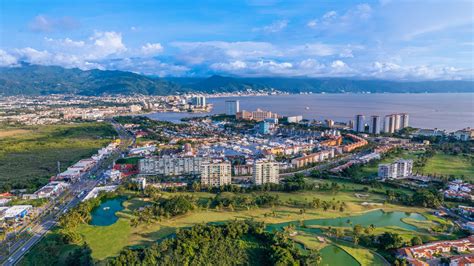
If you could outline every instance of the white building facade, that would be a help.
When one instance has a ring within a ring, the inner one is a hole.
[[[277,184],[279,183],[279,163],[272,161],[266,161],[260,160],[255,162],[253,166],[252,178],[252,182],[256,185],[260,185],[268,183],[272,183]]]

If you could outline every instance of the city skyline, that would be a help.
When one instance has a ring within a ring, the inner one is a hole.
[[[295,1],[289,2],[269,1],[222,2],[200,1],[195,3],[183,2],[157,2],[142,1],[138,4],[132,4],[125,1],[113,2],[70,1],[63,3],[52,1],[27,1],[3,2],[0,35],[0,66],[17,66],[21,61],[44,65],[55,65],[85,69],[116,69],[160,76],[208,76],[214,74],[245,76],[270,76],[347,77],[416,80],[473,79],[472,59],[473,33],[472,1],[455,1],[448,4],[441,1],[403,1],[311,2]]]

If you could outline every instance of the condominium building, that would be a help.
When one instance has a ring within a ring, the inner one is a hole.
[[[318,152],[303,156],[298,158],[292,159],[291,164],[296,168],[300,168],[312,163],[321,162],[328,159],[333,158],[334,158],[334,149],[330,149],[328,150],[323,150]]]
[[[191,175],[199,174],[201,169],[200,167],[205,158],[199,157],[178,157],[164,156],[159,158],[155,157],[147,158],[139,160],[139,171],[141,175],[160,175],[173,176],[180,175],[193,174]]]
[[[239,100],[228,100],[226,101],[225,102],[225,111],[226,115],[236,115],[239,111],[240,113],[240,104]]]
[[[405,113],[401,113],[403,114],[392,114],[385,116],[384,123],[384,132],[387,133],[394,133],[401,129],[405,128],[409,126],[409,115]]]
[[[394,179],[399,178],[403,178],[408,177],[412,175],[413,164],[413,160],[400,159],[390,164],[379,164],[378,169],[378,177],[383,178],[392,178]]]
[[[193,97],[191,101],[191,104],[195,106],[201,107],[205,107],[206,105],[206,97],[204,96],[195,96],[197,97]]]
[[[260,160],[256,160],[253,166],[253,169],[252,182],[257,185],[263,185],[261,184],[271,183],[278,184],[279,182],[279,164],[276,162],[272,161]]]
[[[397,167],[393,164],[379,164],[378,167],[378,177],[384,179],[389,178],[393,178],[394,180],[397,176]]]
[[[231,163],[226,161],[222,161],[220,162],[205,162],[201,164],[201,184],[214,187],[218,187],[231,184]]]
[[[404,128],[409,127],[409,115],[407,113],[403,113],[399,115],[401,115],[401,128]]]
[[[395,119],[394,115],[386,115],[384,121],[384,132],[387,133],[394,133],[395,131]]]
[[[395,163],[397,166],[397,178],[400,178],[407,177],[411,175],[412,175],[413,165],[413,160],[409,159],[399,159],[401,160],[397,160]]]
[[[355,116],[355,121],[353,126],[353,130],[357,132],[364,132],[365,130],[365,116],[360,114]]]
[[[369,133],[374,134],[380,134],[381,128],[381,120],[380,116],[371,116],[369,124]]]
[[[260,109],[256,109],[258,110],[250,112],[248,111],[243,110],[241,111],[236,113],[236,118],[238,119],[249,120],[262,121],[268,118],[277,118],[281,117],[277,114],[269,111],[265,111]]]

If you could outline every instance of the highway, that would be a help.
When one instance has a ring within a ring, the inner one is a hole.
[[[122,152],[129,148],[127,147],[134,143],[135,139],[119,124],[112,120],[108,120],[118,132],[121,142],[119,149],[106,159],[101,162],[82,177],[81,180],[71,185],[69,189],[61,196],[64,198],[71,198],[65,205],[55,206],[57,209],[52,206],[50,208],[53,212],[40,217],[30,225],[31,230],[28,232],[32,235],[25,239],[21,239],[14,243],[9,249],[13,251],[9,256],[1,265],[4,266],[12,266],[17,264],[29,251],[34,245],[40,241],[47,232],[57,224],[58,217],[80,203],[85,196],[95,187],[101,182],[105,181],[103,174],[106,170],[110,168],[112,163],[121,156]],[[97,176],[97,179],[89,179],[93,175]],[[86,193],[79,194],[84,191]]]

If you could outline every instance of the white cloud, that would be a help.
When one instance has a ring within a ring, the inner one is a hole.
[[[324,15],[319,18],[311,19],[307,24],[308,27],[315,29],[331,31],[339,31],[343,30],[346,31],[356,26],[360,23],[366,21],[372,17],[373,11],[372,7],[368,4],[359,4],[353,8],[349,9],[344,13],[340,15],[339,13],[333,10],[325,13]]]
[[[273,60],[241,61],[235,61],[215,63],[210,66],[211,69],[219,73],[226,72],[224,73],[244,76],[283,76],[292,77],[296,76],[319,77],[328,77],[351,76],[355,75],[356,71],[340,60],[335,61],[328,65],[321,63],[314,59],[310,58],[295,62],[285,61],[280,62]]]
[[[286,28],[288,25],[289,21],[285,19],[286,20],[280,20],[276,21],[269,25],[257,28],[253,28],[253,31],[260,31],[266,33],[274,33],[279,32]]]
[[[149,75],[156,75],[161,77],[168,76],[184,76],[189,73],[191,69],[185,66],[172,64],[173,63],[166,63],[154,58],[140,58],[126,58],[110,60],[107,60],[101,63],[108,69],[115,70],[129,71]]]
[[[318,24],[318,20],[316,19],[312,19],[314,20],[311,20],[307,22],[307,26],[311,28],[316,28]]]
[[[128,50],[123,43],[121,34],[114,32],[100,32],[96,31],[90,38],[84,41],[80,40],[76,41],[69,38],[61,39],[44,38],[51,50],[39,50],[29,47],[18,49],[14,49],[14,55],[17,60],[25,61],[33,64],[46,65],[58,65],[69,68],[76,67],[83,69],[88,69],[95,68],[102,69],[104,68],[98,61],[106,59],[112,56],[119,56]]]
[[[29,29],[35,32],[51,32],[59,30],[70,30],[80,27],[79,23],[74,18],[68,17],[53,18],[43,15],[38,15],[33,18],[28,25]]]
[[[367,76],[386,79],[409,80],[457,80],[472,76],[471,70],[462,69],[448,66],[425,65],[411,66],[403,66],[390,62],[381,62],[377,61],[372,64],[372,66],[367,72]]]
[[[97,31],[88,39],[93,43],[91,53],[90,51],[89,57],[96,58],[102,58],[112,54],[116,54],[118,53],[125,52],[127,49],[122,41],[122,37],[121,33],[113,32],[114,31],[107,32],[103,32]]]
[[[237,42],[210,41],[208,42],[174,42],[169,45],[180,50],[177,56],[177,58],[191,64],[201,64],[205,62],[214,62],[221,61],[224,59],[236,59],[243,60],[241,59],[281,56],[280,51],[273,44],[265,42],[253,42],[249,41]]]
[[[12,55],[1,49],[0,50],[0,66],[3,67],[14,66],[18,64],[18,62],[16,58]]]
[[[75,41],[69,38],[61,39],[54,39],[45,37],[45,39],[46,41],[56,45],[63,46],[67,48],[72,48],[83,47],[85,46],[85,42],[83,41]]]
[[[333,10],[333,11],[326,12],[322,17],[322,20],[326,22],[328,22],[334,19],[338,16],[337,12]]]
[[[141,50],[144,55],[155,55],[160,53],[163,52],[164,48],[163,47],[160,43],[146,43],[145,45],[141,47]]]

